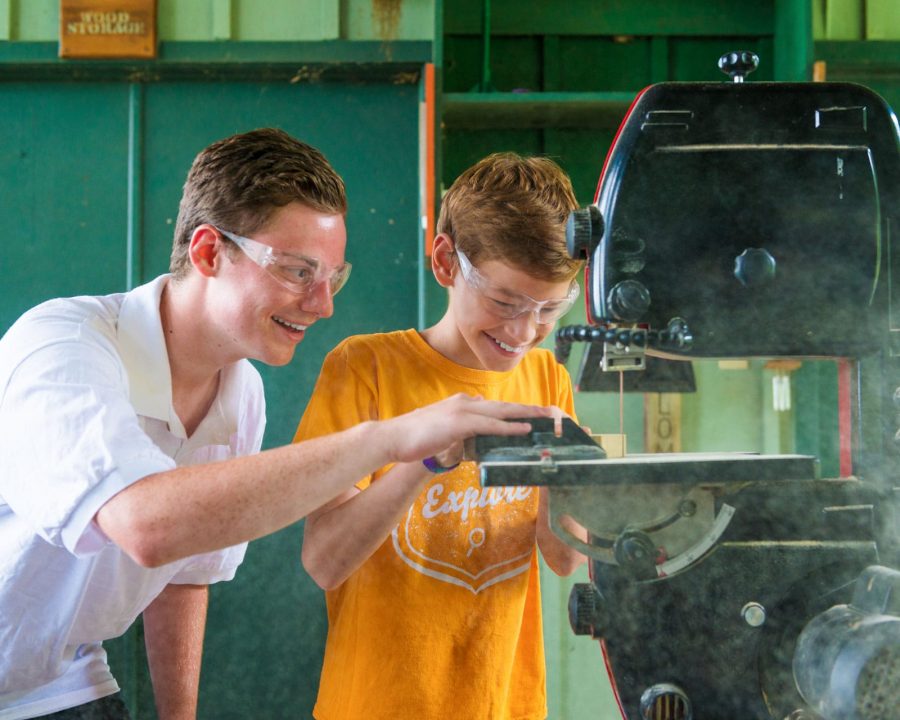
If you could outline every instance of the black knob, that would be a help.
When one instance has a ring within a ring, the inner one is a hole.
[[[633,279],[628,279],[617,283],[610,291],[607,299],[610,312],[615,319],[624,322],[637,322],[642,318],[649,308],[651,301],[650,294],[646,287],[638,281]]]
[[[730,76],[735,83],[741,83],[747,75],[756,70],[759,64],[759,56],[750,51],[733,51],[723,55],[719,58],[718,65],[719,69],[724,73]]]
[[[575,635],[590,635],[594,637],[600,637],[599,604],[599,596],[593,585],[589,583],[575,583],[571,589],[568,604],[569,621]]]
[[[772,281],[776,273],[776,262],[774,258],[767,250],[760,248],[747,248],[735,259],[734,276],[746,287],[759,287]]]
[[[570,213],[566,226],[566,241],[568,253],[572,258],[580,259],[589,257],[599,244],[603,234],[604,226],[603,220],[599,210],[596,205],[590,205],[585,208],[575,210]]]
[[[649,535],[641,531],[633,530],[626,530],[616,538],[613,548],[614,556],[618,564],[636,579],[651,579],[657,577],[656,565],[657,549]]]

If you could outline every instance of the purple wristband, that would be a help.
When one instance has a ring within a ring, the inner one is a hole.
[[[440,465],[436,458],[433,455],[422,460],[422,462],[426,469],[435,474],[445,473],[455,469],[459,464],[458,462],[451,466],[447,467]]]

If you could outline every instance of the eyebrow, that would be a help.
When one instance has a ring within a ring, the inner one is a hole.
[[[273,249],[273,256],[275,257],[296,260],[302,261],[315,266],[319,266],[323,263],[315,257],[286,252]]]

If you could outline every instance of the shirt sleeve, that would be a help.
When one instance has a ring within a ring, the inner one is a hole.
[[[350,342],[345,341],[326,357],[309,402],[302,417],[293,441],[298,442],[345,430],[362,422],[378,419],[377,396],[373,372],[365,374],[360,370],[374,361],[374,356],[366,357],[367,353],[358,351]],[[356,484],[361,490],[371,483],[371,476],[366,476]],[[347,448],[348,453],[354,448]]]
[[[143,431],[129,399],[127,377],[115,353],[98,338],[65,341],[41,347],[25,356],[16,366],[0,396],[0,453],[5,469],[0,475],[0,496],[15,514],[44,539],[77,555],[94,553],[110,542],[92,520],[98,509],[111,497],[141,477],[174,468],[174,461],[162,452]]]

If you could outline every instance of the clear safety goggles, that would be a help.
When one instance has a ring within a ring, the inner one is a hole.
[[[349,261],[334,269],[327,268],[316,258],[281,252],[261,242],[217,228],[215,229],[231,241],[251,260],[270,274],[276,281],[289,290],[298,294],[307,294],[323,282],[327,282],[332,295],[336,295],[348,280],[351,270]]]
[[[536,323],[541,325],[552,324],[568,312],[580,294],[580,288],[576,280],[573,280],[566,297],[540,301],[522,293],[513,292],[495,286],[481,273],[472,264],[463,252],[457,248],[455,252],[458,258],[461,272],[466,284],[477,293],[483,308],[492,314],[505,319],[514,319],[526,313],[533,313]]]

